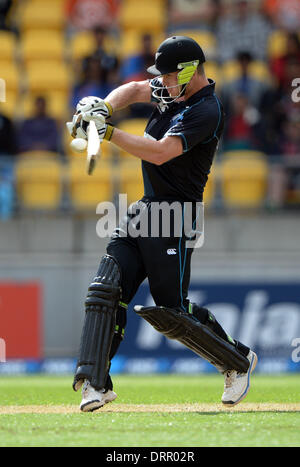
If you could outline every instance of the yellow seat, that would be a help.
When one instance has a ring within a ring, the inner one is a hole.
[[[15,172],[17,194],[20,203],[23,208],[37,210],[54,210],[59,208],[62,195],[62,171],[60,162],[58,160],[46,158],[45,159],[31,158],[26,158],[20,157],[17,162]]]
[[[259,61],[253,61],[250,65],[249,71],[251,76],[259,81],[266,83],[270,83],[271,81],[271,76],[269,68],[267,64],[267,63]]]
[[[57,153],[51,151],[45,150],[30,150],[18,154],[18,158],[20,161],[25,159],[28,161],[39,160],[43,160],[43,161],[47,160],[51,161],[52,160],[56,161],[58,157]]]
[[[23,36],[21,44],[21,55],[24,63],[35,60],[56,60],[60,62],[64,60],[65,50],[64,35],[59,31],[53,30],[28,30]]]
[[[119,23],[121,30],[129,30],[127,29],[146,32],[157,32],[161,33],[165,30],[167,18],[167,6],[166,2],[159,0],[128,0],[125,2],[121,2],[119,16]]]
[[[119,180],[119,194],[127,194],[127,201],[128,205],[142,198],[144,194],[144,189],[142,173],[141,164],[141,160],[134,160],[132,161],[122,161],[119,166],[118,170]]]
[[[146,126],[148,119],[138,118],[136,119],[126,119],[119,123],[117,126],[119,129],[131,134],[139,136],[143,136]],[[130,156],[132,157],[129,153],[120,149],[119,152],[121,157],[126,157]]]
[[[220,78],[220,72],[219,65],[215,62],[211,61],[207,61],[206,63],[205,61],[204,68],[207,79],[208,78],[212,79],[217,82],[215,83],[221,87],[222,81]]]
[[[84,31],[76,34],[70,39],[69,44],[69,50],[70,58],[74,61],[80,60],[87,56],[91,55],[95,51],[96,43],[94,35],[91,31]]]
[[[16,57],[17,42],[16,37],[12,32],[5,31],[1,30],[3,31],[0,31],[0,60],[3,61],[13,61]]]
[[[50,29],[63,30],[65,23],[64,0],[28,0],[24,6],[19,26],[22,32],[29,29]]]
[[[268,58],[273,59],[283,55],[286,53],[287,41],[287,36],[284,31],[278,30],[274,30],[270,35],[268,40],[267,49]]]
[[[228,160],[229,158],[238,159],[252,159],[250,160],[258,159],[264,161],[265,161],[266,157],[264,153],[260,151],[255,150],[241,149],[243,150],[239,149],[238,150],[234,150],[226,151],[223,156],[223,160]]]
[[[111,201],[113,198],[113,173],[111,164],[100,161],[91,176],[87,175],[86,170],[86,157],[82,156],[78,156],[78,158],[70,158],[68,164],[67,170],[68,190],[70,200],[74,209],[83,210],[88,210],[96,212],[96,208],[99,203],[103,201]]]
[[[221,190],[225,206],[232,208],[258,208],[262,206],[264,201],[267,190],[268,178],[268,165],[266,159],[262,157],[250,157],[244,154],[239,157],[238,150],[236,156],[224,154],[224,159],[221,164]]]
[[[26,67],[27,77],[27,86],[30,93],[43,93],[58,91],[62,91],[66,92],[69,91],[72,83],[72,75],[68,66],[62,62],[50,61],[44,61],[32,62]]]

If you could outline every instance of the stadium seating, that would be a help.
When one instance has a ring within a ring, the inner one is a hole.
[[[69,49],[69,54],[72,61],[80,60],[87,56],[92,54],[95,50],[96,43],[95,38],[92,32],[88,31],[84,31],[76,34],[72,37],[70,39],[68,47]]]
[[[131,160],[133,161],[128,161],[124,160],[120,163],[118,171],[119,179],[119,184],[118,182],[119,189],[119,193],[127,193],[127,201],[128,205],[142,198],[144,194],[143,180],[142,177],[141,161],[136,159]]]
[[[148,32],[163,33],[166,26],[167,16],[166,1],[162,0],[128,0],[125,2],[121,2],[119,17],[119,23],[121,30],[133,30],[147,33]]]
[[[20,161],[25,160],[29,161],[40,160],[46,161],[44,160],[57,160],[58,156],[57,153],[51,151],[45,150],[32,150],[28,151],[22,152],[18,154],[18,160]]]
[[[63,30],[65,23],[64,4],[64,0],[28,0],[23,7],[22,15],[20,15],[20,20],[19,29],[23,32],[29,29],[37,29],[41,30],[48,29]]]
[[[30,63],[26,68],[28,92],[33,93],[44,93],[50,90],[53,91],[69,92],[72,82],[72,75],[69,68],[65,63],[47,60]]]
[[[61,203],[63,186],[62,181],[62,170],[61,163],[56,159],[56,154],[52,154],[53,157],[38,158],[26,157],[18,158],[15,169],[16,190],[19,202],[22,208],[33,210],[55,210],[59,208]]]
[[[74,34],[69,40],[67,45],[68,49],[68,55],[71,61],[75,62],[82,59],[87,56],[91,55],[95,52],[96,44],[94,33],[91,31],[82,31]],[[118,44],[113,36],[107,35],[104,40],[104,49],[111,53],[119,52],[120,47],[122,47],[122,42]]]
[[[223,154],[223,158],[224,160],[232,158],[233,159],[252,159],[252,160],[256,159],[264,161],[266,160],[266,157],[264,153],[260,151],[248,149],[239,150],[241,149],[237,150],[233,150],[227,151]]]
[[[65,54],[65,46],[64,37],[62,32],[49,29],[51,30],[29,30],[23,34],[21,45],[21,56],[24,63],[27,64],[31,61],[38,60],[42,60],[63,61]]]
[[[249,75],[256,80],[269,83],[271,81],[271,77],[269,69],[266,63],[258,61],[253,61],[249,66]],[[220,71],[222,74],[223,80],[229,82],[240,78],[241,74],[241,68],[238,61],[233,60],[229,60],[222,66]]]
[[[95,212],[97,204],[102,201],[111,201],[113,198],[113,172],[111,164],[100,161],[98,165],[91,176],[87,175],[86,170],[86,159],[83,155],[76,158],[70,158],[66,170],[66,176],[68,191],[70,202],[74,210],[84,211],[85,210]]]
[[[229,208],[257,208],[262,207],[266,194],[268,179],[268,165],[264,156],[260,153],[245,151],[237,151],[224,154],[220,167],[221,183],[221,192],[223,199],[224,205]]]
[[[0,33],[0,65],[2,70],[2,62],[8,61],[10,62],[14,61],[16,57],[17,43],[16,36],[12,32],[1,30]]]
[[[207,61],[204,65],[205,73],[207,78],[213,79],[218,87],[221,87],[222,83],[222,81],[220,78],[220,69],[219,65],[215,62],[211,61]]]

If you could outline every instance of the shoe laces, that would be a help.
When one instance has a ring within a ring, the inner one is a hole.
[[[236,371],[234,370],[229,370],[231,371],[227,371],[225,375],[225,388],[231,388],[235,378]]]
[[[88,390],[90,386],[90,382],[87,380],[85,380],[82,388],[82,394],[85,394],[87,390]]]

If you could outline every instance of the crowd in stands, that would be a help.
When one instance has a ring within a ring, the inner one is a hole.
[[[275,176],[275,184],[283,183],[284,188],[280,193],[281,199],[278,204],[284,204],[287,184],[300,192],[300,0],[168,0],[165,36],[186,30],[204,31],[212,34],[216,42],[215,50],[208,54],[208,62],[213,63],[218,67],[217,82],[217,91],[224,105],[226,116],[226,125],[219,152],[235,150],[256,150],[266,154],[278,172],[278,162],[284,167],[286,162],[290,171],[288,179],[283,175]],[[118,85],[131,81],[150,78],[146,70],[153,62],[157,45],[155,34],[145,31],[139,35],[139,45],[133,53],[119,54],[117,49],[123,45],[118,41],[120,0],[65,0],[66,25],[65,34],[68,39],[83,31],[93,31],[95,43],[94,50],[73,64],[73,78],[69,101],[69,112],[71,116],[79,99],[88,95],[95,95],[103,98]],[[65,147],[63,142],[64,122],[50,115],[46,97],[41,94],[34,97],[34,109],[29,118],[9,116],[2,112],[0,103],[0,161],[31,150],[46,150],[64,154]],[[18,40],[22,40],[22,35],[13,19],[14,1],[2,0],[0,4],[0,29],[13,31]],[[3,199],[9,195],[7,188],[12,177],[12,173],[8,166],[0,162],[0,213],[4,218],[7,210]],[[120,114],[117,118],[147,118],[152,110],[152,104],[138,104]],[[270,38],[277,30],[286,41],[281,53],[271,54]],[[225,70],[232,75],[230,79],[225,78]],[[260,73],[256,64],[264,64]],[[110,38],[114,38],[114,47],[110,46]],[[299,92],[292,87],[298,83]]]

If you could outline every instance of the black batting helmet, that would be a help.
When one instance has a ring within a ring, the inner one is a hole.
[[[168,38],[161,43],[155,55],[155,64],[147,69],[149,73],[157,76],[178,71],[181,63],[196,61],[200,64],[205,62],[205,56],[203,51],[199,44],[196,41],[189,37],[183,36],[173,36]]]

